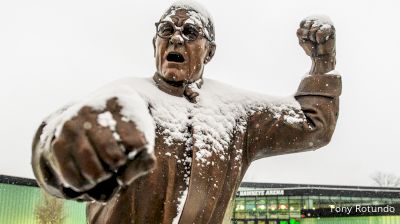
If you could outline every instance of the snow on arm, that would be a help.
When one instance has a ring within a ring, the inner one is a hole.
[[[55,113],[45,119],[46,126],[44,128],[40,137],[40,146],[41,150],[50,149],[51,143],[54,137],[58,137],[60,134],[64,123],[77,115],[80,109],[85,106],[89,106],[96,110],[101,111],[106,109],[106,104],[107,100],[116,97],[119,104],[122,108],[120,112],[125,122],[132,121],[140,131],[144,133],[145,137],[148,142],[148,148],[150,154],[154,148],[154,141],[155,137],[154,128],[154,122],[149,112],[147,102],[137,93],[133,87],[122,82],[114,82],[100,89],[82,100],[75,103],[66,108]],[[110,128],[110,130],[115,132],[115,126],[116,124],[110,112],[104,111],[103,113],[99,114],[97,122],[102,126]],[[116,132],[113,136],[118,140],[119,136]]]

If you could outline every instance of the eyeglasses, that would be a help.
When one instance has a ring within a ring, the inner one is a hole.
[[[169,21],[162,21],[157,23],[156,22],[157,35],[162,38],[168,39],[174,35],[176,31],[180,31],[181,32],[181,36],[187,41],[193,41],[197,39],[202,36],[208,39],[206,35],[204,35],[204,31],[199,27],[193,24],[187,23],[180,27],[174,26],[176,25]]]

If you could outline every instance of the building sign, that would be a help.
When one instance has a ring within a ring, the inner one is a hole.
[[[282,189],[270,189],[266,190],[254,190],[242,191],[238,191],[237,196],[271,196],[280,195],[284,195],[284,190]]]

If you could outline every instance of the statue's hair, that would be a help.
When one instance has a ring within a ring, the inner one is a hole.
[[[178,9],[183,9],[187,10],[192,17],[196,18],[196,21],[200,23],[200,24],[205,30],[205,34],[208,40],[212,42],[216,41],[215,40],[215,35],[214,24],[211,16],[207,10],[200,4],[194,1],[190,0],[180,0],[175,2],[168,8],[160,19],[161,20],[168,16],[169,15],[174,11]]]

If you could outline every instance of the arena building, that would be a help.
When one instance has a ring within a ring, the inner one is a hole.
[[[355,186],[313,185],[295,184],[253,183],[243,182],[237,193],[232,209],[232,223],[237,224],[336,224],[379,224],[400,224],[400,188],[367,187]]]
[[[233,224],[400,224],[400,188],[364,187],[352,186],[315,185],[293,184],[257,183],[244,182],[239,189],[229,211],[232,216],[229,222]],[[8,176],[0,175],[0,223],[37,224],[39,220],[61,220],[65,224],[73,224],[86,223],[85,204],[77,202],[51,198],[47,198],[40,191],[35,180]]]

